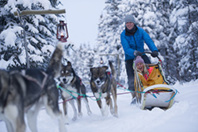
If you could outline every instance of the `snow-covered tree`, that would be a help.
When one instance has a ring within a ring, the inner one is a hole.
[[[172,2],[171,4],[174,8],[170,16],[171,25],[174,25],[175,27],[174,31],[176,35],[174,43],[173,42],[175,53],[173,54],[176,54],[178,58],[177,61],[177,67],[176,67],[180,82],[184,82],[197,79],[198,77],[198,48],[197,50],[198,44],[198,40],[197,36],[198,30],[197,32],[198,22],[198,9],[197,4],[198,6],[198,1],[194,0],[193,1],[179,0],[181,1],[177,0]]]
[[[77,60],[75,68],[77,72],[78,70],[78,74],[82,79],[83,83],[85,84],[86,88],[90,90],[89,82],[90,80],[90,68],[92,67],[93,63],[93,59],[95,54],[93,50],[94,49],[91,49],[89,44],[82,44],[79,49],[78,52],[78,58],[77,56],[78,62]]]
[[[43,1],[37,0],[28,1],[20,0],[6,0],[5,3],[1,3],[0,14],[0,22],[1,27],[0,34],[0,58],[1,68],[24,67],[26,67],[26,60],[25,47],[23,29],[25,30],[27,41],[27,45],[30,67],[36,67],[45,68],[50,56],[53,51],[56,44],[56,26],[59,21],[59,18],[63,18],[65,16],[56,15],[52,14],[42,15],[28,15],[22,16],[21,21],[18,18],[20,17],[14,16],[14,12],[18,9],[21,11],[28,10],[46,10],[51,9],[53,10],[61,8],[61,4],[59,0],[41,0]],[[22,29],[20,23],[21,22],[23,27]]]
[[[172,61],[176,59],[176,58],[177,57],[172,54],[174,51],[173,45],[174,39],[173,40],[174,32],[174,28],[170,26],[169,16],[172,10],[172,8],[169,3],[169,0],[161,0],[163,1],[157,0],[152,0],[152,9],[156,15],[157,23],[155,27],[152,32],[156,33],[155,34],[154,41],[158,48],[160,52],[160,58],[162,59],[163,63],[163,67],[165,72],[167,76],[167,80],[170,82],[174,83],[176,79],[176,69],[171,68],[178,63]]]
[[[120,32],[120,26],[122,23],[122,12],[118,11],[120,10],[119,7],[121,0],[107,0],[105,3],[106,6],[105,7],[102,14],[101,14],[98,30],[98,47],[99,47],[97,51],[100,56],[98,59],[103,58],[104,60],[107,66],[108,62],[109,61],[105,61],[106,60],[111,60],[115,62],[115,64],[114,64],[116,68],[118,76],[119,76],[120,72],[120,58],[118,60],[118,55],[121,57],[120,51],[121,53]]]

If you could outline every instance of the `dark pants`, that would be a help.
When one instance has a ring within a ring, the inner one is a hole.
[[[128,80],[128,89],[132,91],[135,91],[134,84],[134,75],[133,62],[134,58],[133,60],[126,60],[125,63],[126,69]],[[150,60],[149,60],[148,56],[144,55],[142,57],[145,63],[150,64],[151,64]]]

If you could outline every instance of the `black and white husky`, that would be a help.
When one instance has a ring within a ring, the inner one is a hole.
[[[86,105],[88,115],[92,114],[89,106],[88,101],[86,94],[86,90],[85,86],[82,82],[82,81],[79,76],[77,76],[72,67],[71,62],[68,61],[66,66],[62,65],[61,75],[60,76],[59,81],[60,79],[60,84],[61,96],[63,100],[63,108],[66,121],[68,123],[67,109],[68,109],[67,101],[70,103],[74,112],[74,116],[73,116],[72,120],[76,120],[77,118],[77,112],[76,108],[74,104],[74,100],[76,99],[77,101],[78,111],[78,115],[81,116],[82,116],[81,103],[81,99],[83,99]]]
[[[5,121],[8,132],[26,132],[26,125],[24,120],[25,112],[27,115],[27,122],[29,127],[32,132],[37,132],[37,116],[41,107],[44,105],[48,114],[52,117],[57,119],[59,124],[59,131],[65,132],[66,130],[61,112],[58,105],[58,96],[59,96],[58,92],[54,78],[59,76],[61,68],[61,60],[63,51],[63,47],[59,44],[58,44],[51,58],[48,69],[44,71],[37,69],[28,69],[20,71],[9,71],[0,70],[0,114],[1,118]]]

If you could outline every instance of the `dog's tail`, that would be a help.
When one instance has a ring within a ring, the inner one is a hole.
[[[59,76],[61,68],[63,55],[64,48],[64,44],[62,43],[58,43],[55,50],[54,51],[51,57],[48,67],[46,72],[49,74],[53,75],[55,78]]]
[[[0,110],[3,108],[6,103],[7,97],[7,96],[9,93],[9,75],[7,71],[3,70],[0,69]]]
[[[109,63],[111,70],[112,74],[114,77],[115,79],[117,77],[114,66],[113,65],[111,61],[109,61]]]

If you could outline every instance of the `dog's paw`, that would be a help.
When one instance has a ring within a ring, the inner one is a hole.
[[[111,108],[110,111],[113,116],[115,112],[113,108]]]
[[[114,113],[113,116],[117,118],[118,118],[118,114],[116,113]]]
[[[69,123],[65,123],[65,125],[69,125]]]
[[[65,116],[64,118],[64,122],[65,124],[69,124],[69,120],[68,116]]]
[[[106,107],[103,109],[101,109],[102,116],[103,116],[107,117],[109,113],[108,112],[108,108]]]
[[[72,121],[76,121],[77,119],[77,117],[75,115],[72,119]]]
[[[93,112],[89,111],[87,113],[89,116],[93,114],[91,113]]]
[[[104,116],[104,110],[102,109],[100,109],[102,116]]]
[[[82,117],[84,115],[82,113],[78,113],[78,117]]]

